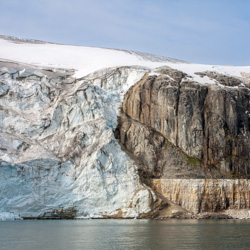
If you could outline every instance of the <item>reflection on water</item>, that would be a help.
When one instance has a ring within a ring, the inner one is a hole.
[[[24,221],[0,222],[0,249],[36,250],[47,249],[73,250],[78,249],[143,249],[242,249],[250,249],[250,221],[245,221],[223,220],[218,221],[214,220],[149,220],[62,220],[60,221]]]

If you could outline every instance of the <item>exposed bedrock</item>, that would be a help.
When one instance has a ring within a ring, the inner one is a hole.
[[[168,199],[174,202],[180,206],[196,214],[204,212],[217,212],[230,209],[236,209],[234,210],[245,209],[250,209],[250,180],[242,179],[235,180],[223,179],[153,179],[151,183],[153,189],[165,196]]]
[[[142,165],[141,170],[152,177],[183,178],[248,178],[250,174],[250,142],[249,138],[250,112],[250,90],[246,87],[220,87],[215,84],[201,84],[190,80],[181,72],[167,68],[162,68],[158,76],[150,76],[143,79],[129,89],[124,98],[116,136],[127,151]]]
[[[146,77],[130,88],[124,97],[118,124],[115,135],[124,149],[136,162],[139,167],[141,179],[155,191],[176,204],[193,213],[216,212],[225,210],[246,209],[246,218],[248,214],[250,195],[250,185],[249,181],[250,171],[250,142],[249,137],[250,113],[250,90],[246,87],[224,87],[220,84],[201,84],[190,80],[184,73],[168,68],[159,69],[160,74]],[[240,79],[234,79],[234,83],[226,85],[231,86],[239,83]],[[225,82],[230,81],[232,77],[225,77]],[[218,78],[223,82],[223,75]]]

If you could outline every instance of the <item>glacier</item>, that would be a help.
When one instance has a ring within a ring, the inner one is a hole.
[[[142,213],[149,212],[151,204],[155,198],[153,192],[140,181],[135,164],[121,149],[113,134],[116,124],[123,93],[135,82],[141,79],[149,71],[139,68],[116,68],[94,73],[72,83],[66,83],[71,76],[67,76],[67,71],[59,74],[44,70],[1,67],[1,88],[5,90],[0,99],[1,130],[0,169],[0,187],[1,193],[0,206],[1,212],[11,212],[24,217],[56,216],[61,211],[66,211],[70,215],[78,216],[101,217],[105,215],[117,215],[127,217],[135,217]],[[60,79],[64,78],[64,82]]]

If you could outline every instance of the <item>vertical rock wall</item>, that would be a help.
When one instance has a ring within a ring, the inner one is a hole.
[[[163,195],[168,199],[174,202],[184,208],[196,214],[204,212],[217,212],[222,211],[228,209],[250,209],[250,180],[242,179],[237,180],[219,179],[152,179],[151,184],[152,188]]]
[[[250,91],[248,87],[240,85],[241,80],[234,78],[207,72],[204,74],[216,78],[221,84],[203,84],[191,81],[189,77],[181,72],[166,67],[158,70],[158,75],[151,76],[143,79],[129,89],[124,98],[121,114],[118,121],[118,126],[115,134],[124,149],[138,164],[142,180],[154,190],[178,205],[196,214],[204,212],[217,212],[228,209],[249,209],[250,191],[249,179],[250,175]]]
[[[135,120],[134,125],[138,125],[142,124],[148,130],[157,132],[164,140],[164,144],[167,141],[176,147],[176,152],[182,151],[188,161],[183,161],[177,153],[171,157],[166,156],[171,163],[173,159],[182,161],[177,166],[182,165],[184,169],[189,163],[193,165],[199,165],[206,177],[213,178],[248,178],[250,175],[250,135],[249,131],[250,121],[249,115],[250,111],[250,90],[246,87],[223,87],[212,84],[202,84],[188,80],[188,77],[181,72],[167,68],[161,70],[160,76],[151,76],[139,82],[130,88],[124,98],[121,115],[120,124],[118,128],[121,138],[127,138],[128,131],[122,123],[130,123]],[[128,151],[132,153],[136,150],[137,154],[143,159],[143,149],[138,153],[138,144],[132,143],[137,140],[134,138],[124,143],[124,139],[121,142],[125,148],[129,145]],[[156,155],[160,152],[166,151],[161,144],[153,147],[154,142],[149,142],[148,146]],[[156,156],[153,165],[151,163],[147,164],[146,168],[159,169],[158,162],[161,157]],[[164,165],[160,172],[163,172]],[[144,133],[146,138],[148,133]]]

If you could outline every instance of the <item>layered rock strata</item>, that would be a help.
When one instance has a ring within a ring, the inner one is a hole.
[[[242,179],[235,180],[223,179],[155,179],[151,179],[151,185],[153,189],[160,193],[165,197],[170,200],[182,207],[196,214],[200,213],[209,212],[213,213],[223,211],[229,209],[233,209],[237,210],[244,209],[250,209],[250,180]]]

